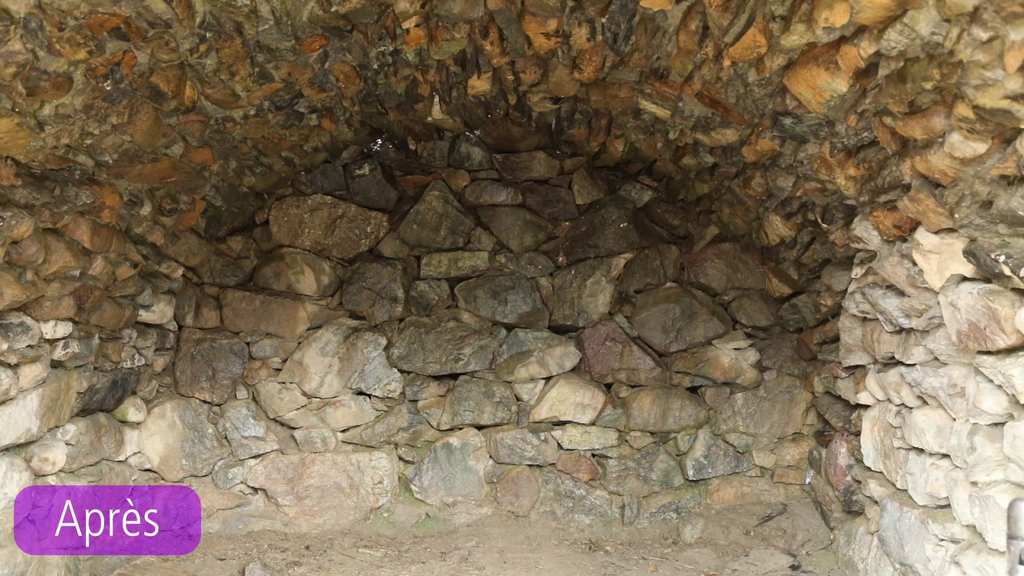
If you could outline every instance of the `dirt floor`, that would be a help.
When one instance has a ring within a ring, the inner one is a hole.
[[[835,559],[828,549],[831,534],[809,502],[748,505],[706,512],[683,521],[678,528],[625,529],[573,531],[543,521],[494,516],[461,528],[447,529],[440,526],[389,532],[371,524],[344,531],[297,534],[266,531],[245,534],[205,536],[198,550],[187,556],[141,558],[119,568],[112,576],[446,576],[450,574],[500,576],[579,576],[653,574],[696,576],[771,576],[792,575],[827,576],[835,566]],[[97,576],[111,573],[93,572]]]

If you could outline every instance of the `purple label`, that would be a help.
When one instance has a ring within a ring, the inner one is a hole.
[[[191,553],[200,543],[202,528],[202,511],[199,496],[188,486],[146,486],[30,486],[21,491],[15,500],[14,515],[14,535],[18,547],[27,554],[36,555],[181,555]]]

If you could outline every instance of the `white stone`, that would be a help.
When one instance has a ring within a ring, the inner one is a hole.
[[[621,442],[618,430],[596,426],[588,426],[571,424],[552,430],[552,435],[561,447],[566,450],[594,450],[616,446]]]
[[[957,274],[971,278],[979,277],[977,269],[965,259],[962,252],[970,239],[954,232],[941,232],[935,235],[920,225],[914,233],[912,243],[914,261],[918,264],[926,281],[932,289],[939,291],[951,275]]]
[[[1013,352],[1004,354],[977,354],[974,359],[974,365],[991,380],[1015,396],[1018,402],[1024,403],[1024,352]]]
[[[1006,473],[1007,478],[1015,483],[1024,485],[1024,421],[1016,421],[1006,423],[1003,428],[1003,447],[1004,453],[1009,461]]]
[[[971,513],[974,520],[974,525],[984,538],[988,546],[993,549],[1002,552],[1006,550],[1007,511],[1011,500],[1018,498],[1024,498],[1024,487],[1004,482],[992,485],[972,493],[969,498]]]
[[[538,398],[536,403],[530,412],[530,422],[561,421],[591,424],[604,406],[606,395],[602,387],[575,373],[566,373],[551,379]]]
[[[31,471],[38,476],[43,476],[56,473],[62,468],[67,460],[68,448],[64,442],[58,439],[45,438],[30,444],[25,450],[25,458]]]
[[[137,396],[131,395],[119,406],[110,413],[118,420],[124,423],[140,423],[145,420],[148,412],[144,401]]]
[[[1005,555],[988,548],[984,543],[978,542],[971,545],[960,548],[957,554],[956,558],[966,576],[1007,576],[1007,560]]]
[[[366,324],[346,318],[339,318],[327,324],[305,340],[289,358],[277,378],[278,382],[294,382],[308,395],[320,398],[332,398],[357,390],[377,396],[393,398],[402,394],[403,380],[401,374],[389,364],[384,351],[387,341],[382,335],[365,329]]]
[[[1024,294],[980,281],[965,281],[955,285],[946,285],[940,293],[939,299],[944,321],[954,342],[960,347],[968,350],[985,351],[997,351],[1024,345],[1024,333],[1014,325],[1014,316],[1019,309],[1024,308]]]
[[[900,489],[907,489],[906,464],[909,451],[898,447],[894,441],[899,438],[900,431],[896,426],[901,420],[901,408],[887,402],[881,402],[867,409],[863,418],[862,430],[860,438],[864,464],[873,470],[881,472]]]
[[[969,498],[975,487],[969,482],[965,471],[960,469],[956,469],[949,472],[946,476],[945,480],[951,511],[959,523],[965,526],[974,526],[974,519],[971,510]]]
[[[945,475],[954,469],[955,465],[949,457],[914,450],[909,453],[906,466],[908,492],[918,505],[932,507],[949,505],[948,492],[945,483]]]
[[[837,576],[893,576],[894,568],[891,562],[882,549],[879,540],[869,527],[869,520],[862,515],[853,520],[840,525],[833,534],[833,542],[832,549],[836,555],[837,563],[836,570],[831,573]]]
[[[141,431],[138,426],[128,426],[121,426],[124,433],[124,450],[122,456],[116,460],[123,461],[142,451],[143,439]]]
[[[325,424],[334,430],[340,431],[372,421],[380,414],[373,408],[370,397],[361,395],[346,395],[333,400],[316,413]]]
[[[43,338],[47,340],[58,340],[67,337],[72,333],[74,326],[72,322],[65,320],[50,320],[40,323],[40,329]]]
[[[1007,460],[1003,450],[1003,433],[1002,426],[986,426],[973,424],[963,421],[959,421],[954,424],[950,440],[950,456],[957,466],[966,470],[968,480],[975,483],[998,482],[1004,480]]]
[[[540,379],[526,382],[516,382],[511,384],[514,393],[520,401],[532,404],[537,398],[543,390],[547,380]]]
[[[0,511],[12,503],[21,490],[32,484],[34,477],[27,463],[21,457],[8,453],[1,453],[0,458]]]
[[[972,378],[967,379],[966,399],[967,403],[967,420],[977,424],[999,424],[1019,418],[1024,414],[1024,407],[1006,392],[1004,388],[997,385],[980,371],[975,370]]]
[[[919,393],[935,400],[953,417],[959,419],[965,419],[967,415],[966,382],[968,378],[973,377],[973,367],[969,365],[956,365],[946,366],[934,363],[929,365],[903,366],[898,369],[908,383]]]
[[[955,573],[954,563],[952,559],[953,550],[928,530],[928,516],[948,514],[946,510],[919,507],[905,495],[896,495],[880,503],[882,509],[878,535],[882,548],[893,563],[898,567],[906,567],[905,573],[923,576],[949,576]]]
[[[154,294],[154,302],[151,307],[139,307],[137,321],[144,324],[161,325],[173,321],[175,305],[175,297],[170,294]]]
[[[923,405],[925,402],[907,382],[899,369],[891,369],[879,372],[877,365],[872,365],[865,379],[865,387],[880,401],[887,400],[898,405],[903,405],[913,408]]]
[[[902,427],[904,438],[910,445],[932,453],[941,454],[949,454],[949,442],[955,421],[944,408],[936,406],[924,406],[904,412]]]

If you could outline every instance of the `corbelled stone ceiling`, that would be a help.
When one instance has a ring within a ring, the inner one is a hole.
[[[678,543],[708,543],[702,512],[750,504],[782,504],[780,525],[814,525],[825,539],[776,538],[784,563],[824,550],[841,576],[990,575],[1005,568],[1006,504],[1024,493],[1024,5],[1017,0],[315,0],[0,0],[0,573],[78,575],[91,569],[77,560],[22,555],[6,523],[17,491],[31,484],[187,484],[202,495],[208,530],[322,530],[374,518],[402,530],[428,518],[454,522],[496,514],[618,529],[670,524]]]

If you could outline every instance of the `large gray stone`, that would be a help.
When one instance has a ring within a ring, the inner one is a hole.
[[[514,426],[505,426],[487,429],[483,433],[487,441],[488,452],[494,461],[501,464],[544,466],[554,464],[557,460],[559,452],[559,446],[550,433],[550,425],[532,425],[526,428],[518,428]]]
[[[435,180],[426,189],[420,199],[398,227],[398,233],[402,240],[411,246],[439,250],[448,250],[464,247],[475,224],[452,194],[450,190],[443,182]]]
[[[173,398],[152,408],[147,419],[139,426],[142,436],[142,453],[147,457],[152,469],[168,482],[177,482],[189,476],[204,476],[211,473],[216,462],[230,454],[230,448],[209,420],[209,411],[204,404],[195,399]]]
[[[495,167],[505,179],[519,182],[529,180],[535,180],[540,181],[549,180],[559,175],[561,168],[561,163],[543,151],[533,151],[511,154],[496,154],[491,157]]]
[[[267,424],[260,419],[255,402],[248,400],[236,400],[226,403],[221,409],[221,419],[218,423],[218,430],[229,441],[234,457],[243,460],[279,449],[279,443],[275,434],[267,429]]]
[[[432,376],[463,373],[491,369],[494,353],[507,334],[503,328],[495,327],[486,321],[463,310],[446,310],[432,317],[414,317],[404,320],[392,342],[388,354],[392,365],[401,370]]]
[[[38,344],[42,337],[42,333],[39,324],[30,317],[19,311],[9,311],[0,313],[0,354],[9,350],[17,350]]]
[[[487,493],[486,478],[487,469],[492,465],[486,449],[486,440],[480,432],[473,428],[466,428],[444,438],[433,444],[423,459],[405,472],[413,493],[416,497],[431,505],[439,507],[467,503],[474,504],[482,500]]]
[[[340,439],[345,442],[373,447],[380,447],[391,444],[401,444],[413,446],[421,446],[432,442],[441,436],[409,402],[403,402],[394,406],[383,416],[373,421],[342,433]]]
[[[651,494],[682,485],[685,481],[677,459],[662,446],[657,446],[629,456],[599,460],[599,465],[603,470],[601,485],[611,493],[634,498],[642,498]]]
[[[694,431],[707,423],[709,416],[703,402],[696,396],[684,389],[676,388],[639,388],[622,399],[627,419],[626,425],[629,430],[656,433]]]
[[[753,390],[733,394],[720,410],[712,423],[713,432],[720,435],[735,433],[752,436],[768,442],[787,437],[800,431],[804,423],[804,418],[814,396],[805,390],[801,380],[788,376],[784,376],[765,383]]]
[[[541,496],[534,510],[542,517],[554,522],[567,523],[595,524],[621,520],[621,508],[606,491],[585,482],[579,481],[565,474],[543,467],[540,472]]]
[[[342,304],[344,308],[364,318],[373,326],[386,321],[400,319],[406,315],[406,298],[415,274],[414,267],[410,261],[388,260],[366,260],[354,264],[349,270],[342,292]]]
[[[428,279],[469,278],[480,275],[487,271],[490,265],[490,253],[485,251],[456,251],[452,252],[437,252],[424,255],[420,261],[420,278]]]
[[[392,210],[402,195],[403,191],[387,169],[381,167],[377,160],[371,158],[353,162],[346,167],[346,173],[349,199],[357,205],[374,210],[378,210],[386,212]]]
[[[621,254],[641,247],[642,243],[634,222],[635,207],[632,202],[622,196],[615,196],[593,203],[600,206],[575,219],[566,235],[545,250],[553,260],[561,265],[570,264],[587,259]],[[569,204],[575,211],[575,206],[571,194],[566,190]],[[528,195],[527,206],[532,208]],[[550,218],[550,214],[539,213]]]
[[[668,364],[674,371],[687,373],[706,378],[717,383],[733,383],[748,387],[760,383],[762,378],[761,373],[755,366],[760,357],[756,349],[748,348],[737,350],[726,349],[715,346],[706,346],[692,350],[678,353],[669,358]]]
[[[549,312],[534,281],[520,274],[513,273],[488,275],[462,282],[454,290],[456,301],[459,307],[481,317],[500,323],[527,328],[546,328],[549,321]]]
[[[478,207],[478,213],[482,222],[508,249],[517,254],[528,252],[535,249],[545,242],[552,231],[553,225],[543,218],[525,208],[513,206]]]
[[[469,184],[462,192],[462,197],[465,204],[469,206],[514,206],[523,204],[523,196],[518,187],[502,182],[491,180],[476,180]]]
[[[445,430],[470,426],[478,427],[505,424],[513,421],[516,415],[517,403],[515,396],[508,384],[502,381],[481,379],[463,375],[455,383],[445,397],[444,407],[438,428]]]
[[[311,525],[344,525],[363,519],[372,512],[388,505],[398,493],[398,459],[384,451],[366,451],[284,455],[276,453],[265,456],[249,470],[245,480],[246,484],[266,491],[268,498],[292,519],[307,522]]]
[[[707,429],[703,429],[698,432],[694,443],[681,460],[684,472],[687,479],[692,481],[703,480],[720,476],[745,472],[751,469],[751,464],[729,444],[712,434]]]
[[[358,390],[379,397],[395,398],[401,394],[403,385],[401,374],[389,364],[384,350],[388,342],[383,336],[367,329],[364,323],[340,317],[315,332],[300,345],[288,360],[276,380],[282,382],[295,382],[307,395],[322,398],[332,398]]]
[[[569,266],[557,271],[552,277],[553,301],[551,320],[552,325],[568,328],[584,328],[592,325],[607,316],[615,291],[615,280],[619,270],[613,259],[592,259]]]
[[[303,249],[324,256],[346,260],[372,248],[384,237],[388,230],[388,219],[386,214],[369,210],[323,195],[308,196],[291,196],[276,202],[270,210],[269,219],[270,227],[274,240],[278,243]]]
[[[495,374],[499,378],[513,382],[523,382],[553,376],[567,372],[576,366],[582,356],[572,340],[544,330],[515,329],[495,352],[494,365]]]
[[[709,342],[726,334],[731,328],[731,321],[722,309],[712,303],[708,297],[675,285],[667,285],[638,295],[636,308],[630,320],[642,339],[660,353],[668,354]]]
[[[243,373],[249,357],[248,348],[239,338],[230,332],[219,330],[205,331],[187,328],[180,332],[179,344],[174,363],[174,377],[176,389],[180,395],[197,398],[213,404],[222,404],[234,395],[235,387],[244,383]]]
[[[72,472],[104,460],[113,460],[124,459],[125,443],[125,434],[118,422],[107,413],[96,413],[84,418],[74,418],[57,430],[56,435],[67,444],[67,457],[61,471]]]

